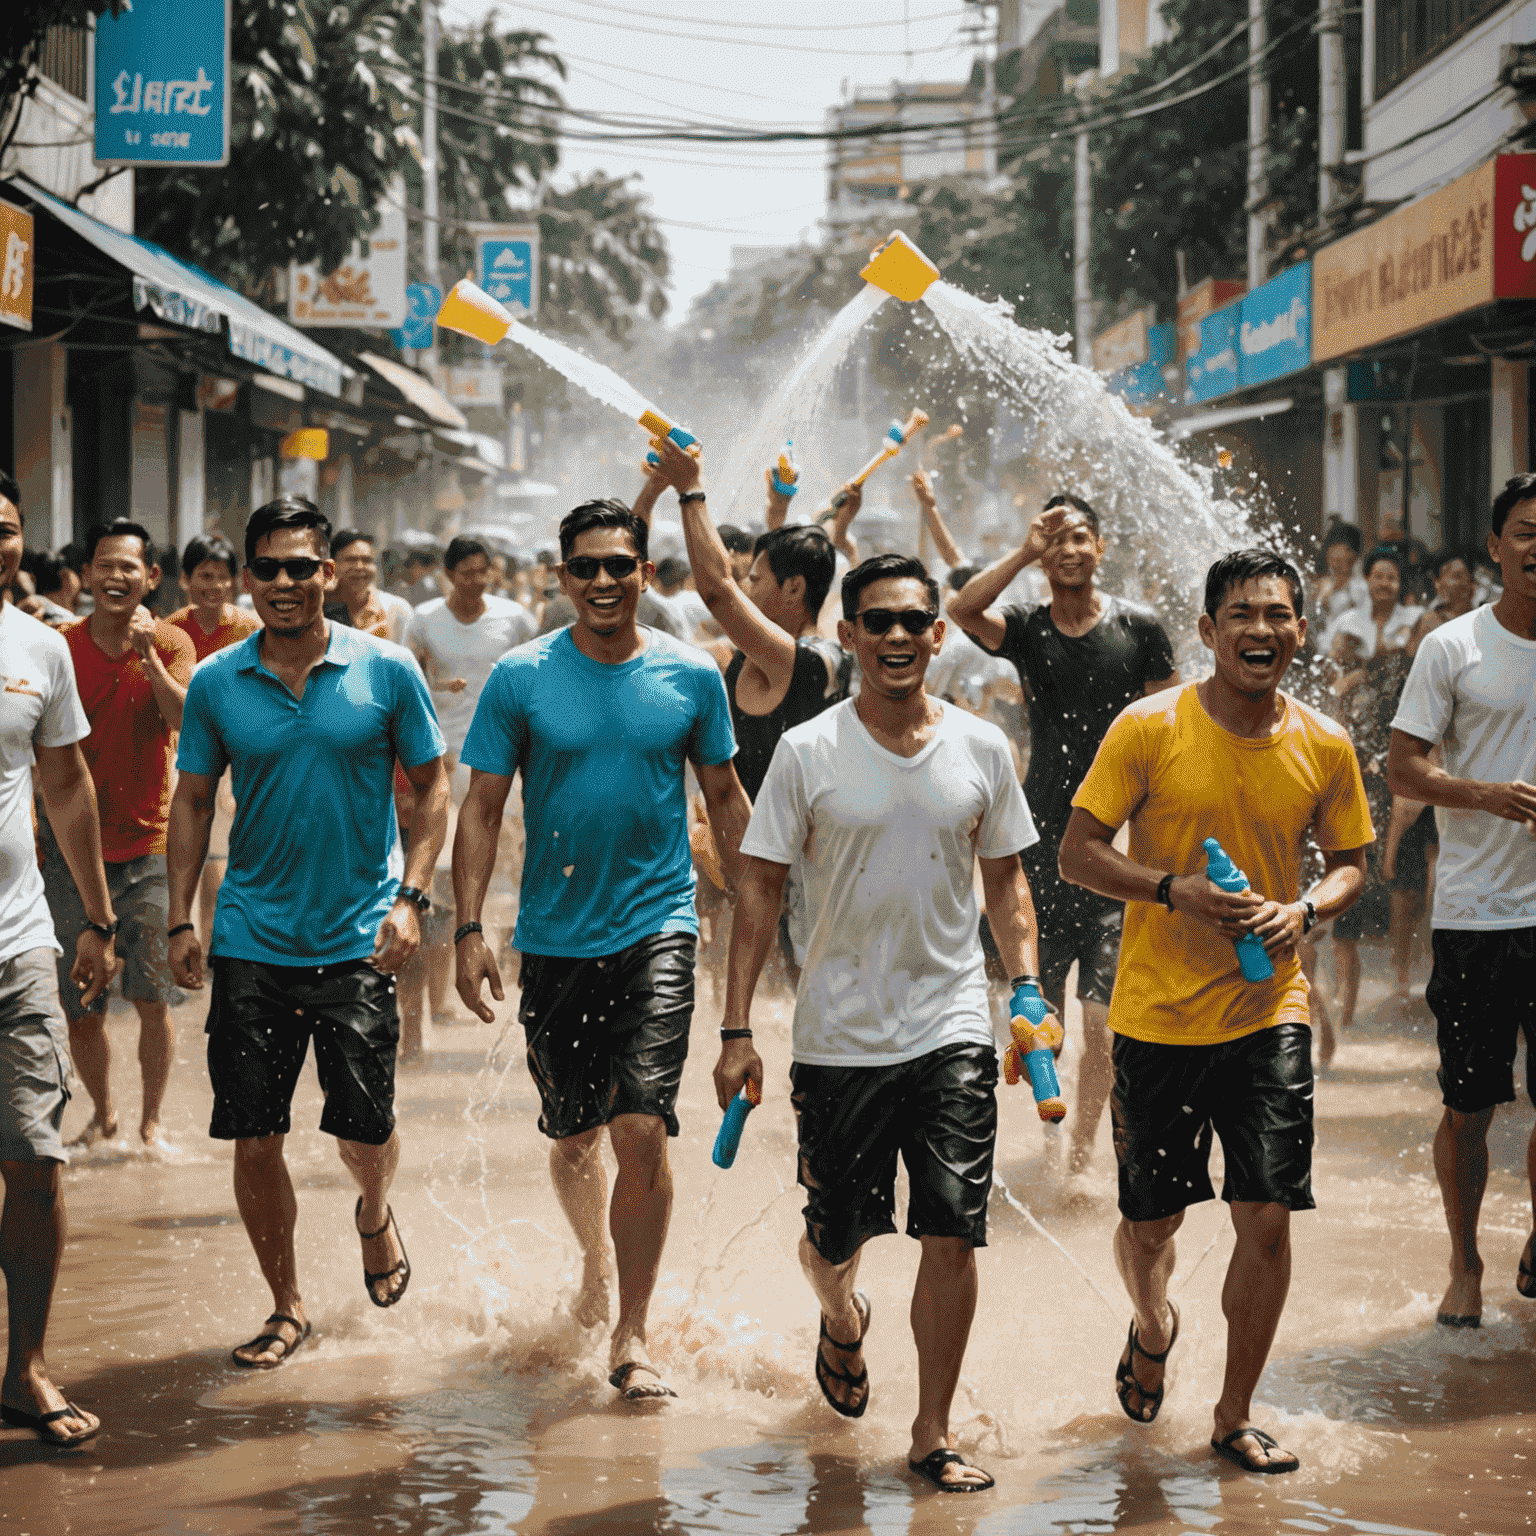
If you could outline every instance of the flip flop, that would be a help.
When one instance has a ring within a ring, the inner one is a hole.
[[[816,1351],[815,1376],[825,1401],[840,1415],[847,1418],[859,1418],[866,1412],[870,1397],[868,1386],[869,1379],[867,1367],[856,1376],[829,1363],[820,1350],[820,1339],[828,1342],[836,1349],[847,1352],[861,1347],[867,1335],[872,1318],[872,1305],[864,1292],[856,1292],[853,1299],[856,1311],[862,1311],[863,1327],[857,1339],[848,1344],[837,1340],[828,1332],[825,1315],[821,1317],[820,1334]],[[834,1380],[841,1381],[852,1391],[864,1388],[864,1397],[854,1407],[832,1396],[829,1384]]]
[[[968,1461],[958,1452],[944,1447],[930,1453],[920,1461],[909,1460],[909,1470],[934,1484],[942,1493],[974,1493],[988,1490],[995,1486],[995,1479]],[[986,1480],[982,1482],[946,1481],[942,1475],[943,1468],[949,1465],[959,1465],[981,1473]]]
[[[621,1393],[625,1401],[634,1402],[677,1398],[677,1393],[663,1382],[655,1367],[644,1362],[629,1361],[616,1368],[609,1377],[609,1384]],[[655,1384],[629,1384],[629,1377],[637,1370],[649,1370],[657,1379]]]
[[[1515,1283],[1516,1293],[1528,1300],[1536,1300],[1536,1269],[1526,1264],[1523,1260],[1518,1261],[1517,1279]],[[1531,1288],[1527,1290],[1527,1282]]]
[[[1116,1397],[1126,1415],[1136,1423],[1146,1425],[1155,1421],[1162,1405],[1166,1384],[1166,1376],[1156,1389],[1146,1389],[1134,1376],[1134,1361],[1137,1353],[1150,1363],[1165,1364],[1178,1336],[1180,1320],[1176,1305],[1169,1299],[1167,1303],[1173,1324],[1170,1342],[1161,1353],[1149,1352],[1140,1345],[1133,1317],[1128,1332],[1129,1359],[1116,1362]],[[1141,1398],[1141,1411],[1133,1411],[1128,1402],[1129,1392],[1134,1389]],[[1142,1417],[1148,1407],[1152,1409],[1149,1417]]]
[[[273,1361],[267,1362],[242,1358],[239,1354],[232,1351],[231,1358],[237,1366],[246,1369],[267,1370],[274,1369],[287,1361],[312,1334],[312,1324],[306,1321],[301,1324],[296,1318],[283,1314],[271,1314],[265,1322],[287,1323],[300,1331],[297,1338],[289,1342],[282,1334],[269,1332],[260,1335],[236,1349],[259,1350],[273,1342],[282,1346],[283,1354]]]
[[[1439,1312],[1436,1319],[1437,1324],[1451,1329],[1479,1329],[1481,1325],[1480,1314],[1452,1314]]]
[[[1246,1472],[1261,1474],[1281,1474],[1293,1472],[1299,1468],[1299,1458],[1290,1452],[1290,1464],[1275,1464],[1267,1461],[1258,1462],[1236,1448],[1236,1442],[1246,1436],[1254,1438],[1265,1451],[1280,1449],[1277,1441],[1263,1430],[1253,1426],[1247,1426],[1232,1432],[1219,1441],[1213,1437],[1210,1443],[1213,1450]]]
[[[388,1270],[377,1272],[368,1271],[365,1264],[365,1286],[369,1298],[375,1306],[382,1308],[392,1307],[404,1296],[411,1277],[411,1268],[400,1231],[391,1207],[386,1205],[386,1222],[377,1231],[370,1233],[358,1232],[359,1237],[365,1241],[379,1238],[393,1226],[401,1255],[400,1261]],[[379,1281],[391,1279],[397,1275],[402,1277],[399,1289],[381,1300],[372,1287]],[[362,1208],[362,1197],[359,1195],[354,1214],[354,1228]]]
[[[0,1403],[0,1421],[9,1426],[32,1430],[44,1444],[65,1448],[82,1443],[99,1432],[101,1423],[81,1433],[63,1439],[49,1432],[48,1426],[69,1417],[86,1417],[72,1402],[64,1408],[38,1415]]]

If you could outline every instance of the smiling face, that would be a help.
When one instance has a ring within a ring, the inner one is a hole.
[[[1096,535],[1087,520],[1079,513],[1070,518],[1042,555],[1040,562],[1042,570],[1052,585],[1070,589],[1086,586],[1091,582],[1106,546],[1104,540]]]
[[[911,633],[899,622],[881,635],[872,634],[861,617],[852,622],[840,619],[837,630],[842,645],[855,653],[861,673],[861,686],[892,700],[902,700],[922,690],[927,666],[941,648],[946,623],[940,617],[931,625]],[[933,611],[927,584],[913,576],[875,580],[859,591],[858,614],[877,608],[899,613],[914,610]]]
[[[335,557],[337,588],[341,595],[350,602],[363,603],[377,581],[378,569],[376,555],[372,544],[367,540],[354,540],[343,547]]]
[[[226,562],[218,557],[203,560],[191,573],[183,575],[183,585],[191,603],[196,608],[205,612],[219,609],[234,599],[235,579]]]
[[[1447,561],[1435,576],[1436,595],[1450,607],[1463,608],[1469,605],[1474,589],[1473,577],[1466,561],[1458,558]]]
[[[640,561],[633,573],[617,579],[601,566],[590,579],[580,579],[570,572],[567,561],[556,567],[562,589],[571,600],[576,612],[576,622],[598,636],[609,637],[634,624],[640,594],[654,574],[655,567],[650,561]],[[626,528],[592,527],[577,534],[569,558],[639,557],[633,536]]]
[[[1239,692],[1254,698],[1273,691],[1279,684],[1306,635],[1306,621],[1297,613],[1292,585],[1282,576],[1263,576],[1230,586],[1220,602],[1215,618],[1203,613],[1198,621],[1201,639],[1214,655],[1216,670],[1223,680]]]
[[[258,580],[248,565],[243,576],[259,619],[273,635],[295,639],[321,619],[328,584],[335,578],[335,564],[328,557],[316,530],[304,528],[279,528],[256,544],[255,557],[281,560],[318,559],[318,568],[313,575],[299,582],[282,569],[271,582]]]
[[[146,563],[143,543],[137,535],[115,535],[100,539],[87,569],[88,579],[97,610],[116,619],[130,616],[159,581],[159,568]]]
[[[1392,560],[1380,559],[1373,562],[1365,577],[1373,606],[1391,606],[1397,603],[1401,589],[1400,575],[1396,565]]]
[[[1497,536],[1489,534],[1488,545],[1490,556],[1499,564],[1505,592],[1527,602],[1536,602],[1536,499],[1519,502],[1509,511],[1501,533]]]

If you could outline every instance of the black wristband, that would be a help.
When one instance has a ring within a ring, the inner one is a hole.
[[[1308,898],[1301,898],[1301,904],[1304,909],[1303,927],[1302,932],[1304,936],[1308,935],[1317,922],[1317,910],[1314,902]]]
[[[1038,975],[1028,974],[1023,974],[1013,978],[1010,982],[1010,990],[1017,990],[1021,985],[1032,984],[1038,991],[1040,988],[1040,979]]]
[[[1156,899],[1164,905],[1171,914],[1174,910],[1171,900],[1171,886],[1175,878],[1174,873],[1169,872],[1162,877],[1157,888]]]
[[[483,925],[477,921],[471,921],[460,925],[455,932],[453,942],[455,946],[465,937],[472,933],[483,934]]]
[[[173,938],[184,932],[193,931],[195,927],[194,923],[188,921],[167,930],[167,939]]]
[[[115,917],[109,924],[100,924],[87,920],[84,926],[104,939],[110,940],[115,938],[120,928],[120,919]]]
[[[692,492],[680,493],[678,498],[680,506],[698,502],[703,502],[707,500],[706,493],[701,489]]]
[[[749,1028],[741,1029],[724,1029],[720,1030],[720,1036],[723,1041],[729,1040],[748,1039],[753,1038],[753,1031]]]

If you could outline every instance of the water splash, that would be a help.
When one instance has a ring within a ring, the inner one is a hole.
[[[504,338],[535,354],[550,367],[599,401],[618,410],[635,422],[641,414],[657,409],[642,394],[613,370],[558,341],[515,321]]]

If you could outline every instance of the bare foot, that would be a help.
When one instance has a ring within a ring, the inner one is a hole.
[[[585,1262],[581,1289],[572,1308],[572,1315],[579,1326],[585,1329],[607,1324],[610,1319],[609,1273],[606,1264],[600,1259],[587,1258]]]
[[[119,1133],[119,1123],[115,1113],[104,1120],[98,1112],[87,1124],[76,1137],[67,1144],[70,1149],[87,1149],[101,1141],[113,1141]]]
[[[139,1133],[142,1143],[146,1146],[152,1146],[156,1141],[161,1139],[161,1132],[158,1120],[142,1122]]]
[[[1479,1327],[1482,1308],[1481,1286],[1482,1266],[1480,1261],[1475,1271],[1453,1271],[1451,1280],[1437,1314],[1437,1321],[1447,1327]]]

